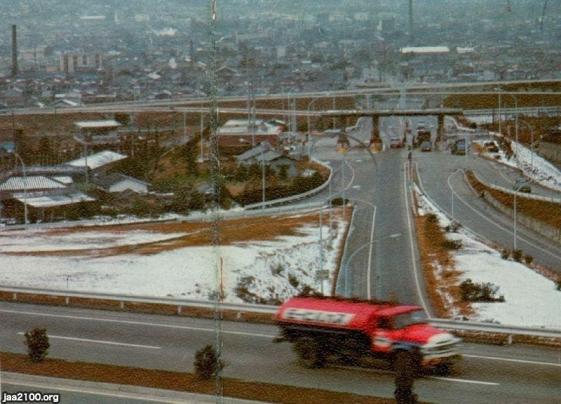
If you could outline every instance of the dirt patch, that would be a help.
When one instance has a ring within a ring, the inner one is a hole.
[[[438,317],[443,318],[450,317],[455,309],[462,315],[468,316],[474,312],[467,302],[462,302],[459,284],[459,277],[460,273],[454,269],[454,261],[450,250],[444,246],[448,240],[445,233],[440,226],[438,219],[435,215],[426,215],[415,217],[418,248],[427,292]]]
[[[87,256],[100,257],[127,254],[153,254],[187,247],[212,245],[213,232],[211,223],[172,222],[172,223],[143,223],[123,225],[76,227],[61,229],[54,229],[48,232],[49,235],[77,234],[85,232],[125,233],[131,231],[141,231],[161,233],[187,233],[186,235],[158,241],[130,245],[102,248],[92,248],[81,250],[62,250],[15,252],[9,253],[11,255],[30,256]],[[220,222],[220,245],[226,245],[254,241],[272,240],[284,236],[292,236],[301,235],[301,228],[306,225],[319,222],[319,214],[314,213],[305,215],[293,216],[285,215],[281,216],[233,219]]]
[[[529,217],[556,228],[561,228],[561,204],[550,202],[537,200],[526,198],[519,193],[517,197],[517,211],[523,215]],[[491,188],[479,181],[475,176],[473,172],[469,171],[466,174],[469,183],[480,196],[485,192],[489,194],[504,206],[510,209],[514,209],[514,199],[512,194]]]
[[[80,380],[109,383],[114,383],[212,395],[215,391],[215,382],[211,380],[201,380],[193,374],[151,369],[136,368],[120,366],[81,362],[71,362],[58,359],[48,359],[40,363],[32,363],[26,355],[10,353],[0,353],[0,358],[3,371]],[[300,403],[305,402],[338,404],[343,402],[350,403],[378,404],[393,403],[393,400],[324,390],[246,381],[232,378],[223,378],[223,388],[224,396],[250,400],[263,400],[271,402],[288,403]]]

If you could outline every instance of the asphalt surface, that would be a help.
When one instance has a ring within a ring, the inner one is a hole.
[[[214,322],[210,320],[88,310],[6,303],[0,303],[0,346],[3,351],[24,353],[22,332],[37,326],[46,327],[51,339],[50,357],[179,371],[191,371],[195,352],[215,338]],[[440,403],[558,403],[561,375],[561,353],[559,349],[522,346],[496,346],[465,344],[462,350],[466,357],[452,376],[443,378],[428,376],[416,381],[415,390],[423,400]],[[334,366],[316,370],[308,370],[299,366],[289,344],[274,344],[271,339],[278,333],[274,326],[223,322],[225,376],[271,383],[292,385],[391,397],[393,393],[394,375],[385,363],[373,368],[349,368]]]
[[[25,392],[35,400],[22,402],[36,402],[37,393],[41,394],[41,402],[56,403],[103,404],[107,403],[132,404],[163,403],[171,404],[204,403],[217,403],[217,396],[142,387],[136,386],[107,383],[98,383],[86,381],[5,372],[0,375],[0,398],[3,391],[7,396]],[[221,401],[225,404],[257,404],[260,402],[224,397]]]
[[[443,210],[481,238],[503,248],[513,249],[514,241],[514,224],[512,218],[498,211],[486,202],[475,195],[468,186],[460,170],[467,168],[471,169],[490,183],[502,186],[508,186],[507,178],[515,174],[512,170],[501,167],[473,155],[467,156],[453,156],[446,152],[435,152],[425,153],[414,151],[413,160],[418,169],[423,191]],[[545,266],[561,274],[561,248],[558,244],[519,224],[517,224],[517,247],[525,253],[534,257],[534,262]],[[452,215],[452,205],[454,211]]]

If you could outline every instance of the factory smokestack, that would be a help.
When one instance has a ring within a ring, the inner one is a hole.
[[[409,0],[409,35],[410,45],[413,45],[414,39],[414,32],[413,7],[413,0]]]
[[[18,73],[18,64],[17,57],[18,59],[17,40],[17,25],[12,25],[12,76],[16,76]]]

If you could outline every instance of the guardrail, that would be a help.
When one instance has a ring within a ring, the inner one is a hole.
[[[28,299],[29,295],[38,297],[40,301],[50,303],[46,300],[47,296],[52,298],[51,304],[56,304],[55,297],[61,301],[57,304],[72,306],[73,300],[79,299],[83,302],[87,302],[106,301],[115,303],[114,309],[126,310],[132,308],[126,304],[133,304],[140,308],[152,305],[157,306],[161,305],[174,307],[174,314],[182,314],[183,309],[205,309],[214,311],[217,307],[224,311],[236,313],[238,318],[247,318],[240,314],[257,314],[264,315],[269,318],[277,311],[278,306],[253,304],[220,303],[190,299],[181,299],[162,297],[136,296],[127,295],[123,296],[104,293],[89,293],[74,291],[64,291],[49,289],[27,288],[8,286],[0,286],[0,297],[5,301],[9,300],[17,302],[33,302]],[[561,339],[561,330],[553,329],[522,327],[479,322],[429,318],[429,323],[444,329],[468,332],[474,332],[512,336],[538,337],[556,339]],[[99,308],[99,305],[92,304],[92,308]],[[84,307],[84,303],[77,306]]]
[[[85,299],[101,301],[109,301],[117,303],[119,308],[125,309],[126,303],[144,304],[177,306],[177,313],[181,313],[181,308],[189,307],[207,309],[213,309],[217,306],[216,302],[191,299],[183,299],[160,297],[122,295],[118,295],[106,293],[91,293],[75,291],[65,291],[50,289],[28,288],[9,286],[0,286],[0,293],[12,295],[10,300],[17,301],[24,295],[46,296],[63,299],[65,305],[71,305],[73,299]],[[276,306],[253,304],[217,303],[222,310],[227,310],[273,314],[276,310]]]
[[[329,186],[333,176],[333,169],[328,165],[316,159],[311,160],[329,169],[330,173],[328,179],[323,184],[318,187],[303,193],[291,196],[258,203],[250,204],[243,207],[247,210],[256,209],[262,208],[268,206],[272,206],[280,204],[284,204],[292,202],[312,196],[322,191]]]
[[[499,325],[493,323],[473,322],[430,318],[429,321],[432,324],[444,329],[452,330],[465,331],[484,332],[496,334],[519,335],[524,336],[535,337],[552,338],[557,339],[561,338],[561,330],[555,329],[536,328]]]
[[[517,194],[517,198],[523,198],[542,201],[554,203],[561,204],[561,199],[557,199],[543,196],[524,193],[518,192],[517,193],[513,190],[495,185],[481,179],[476,173],[472,171],[472,172],[476,179],[478,181],[492,189],[506,193],[514,196],[515,192]]]
[[[546,114],[550,113],[555,114],[561,114],[561,106],[551,106],[543,107],[539,107],[530,107],[508,108],[501,108],[500,111],[501,115],[520,114]],[[464,115],[468,116],[489,115],[494,114],[498,114],[499,110],[497,107],[492,109],[476,109],[464,110]]]

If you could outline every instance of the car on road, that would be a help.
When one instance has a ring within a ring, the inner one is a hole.
[[[421,145],[421,151],[425,152],[429,152],[432,151],[432,143],[429,141],[424,141]]]
[[[401,138],[391,138],[390,141],[390,147],[393,148],[399,148],[403,147],[403,142]]]
[[[515,182],[513,186],[513,190],[525,193],[531,193],[531,187],[528,181],[524,178],[520,178],[515,181]]]
[[[494,141],[487,141],[489,142],[485,142],[484,145],[487,151],[491,153],[497,153],[499,152],[499,148],[498,147]]]
[[[452,146],[451,151],[452,154],[459,155],[465,155],[466,153],[466,144],[465,139],[457,139]]]

